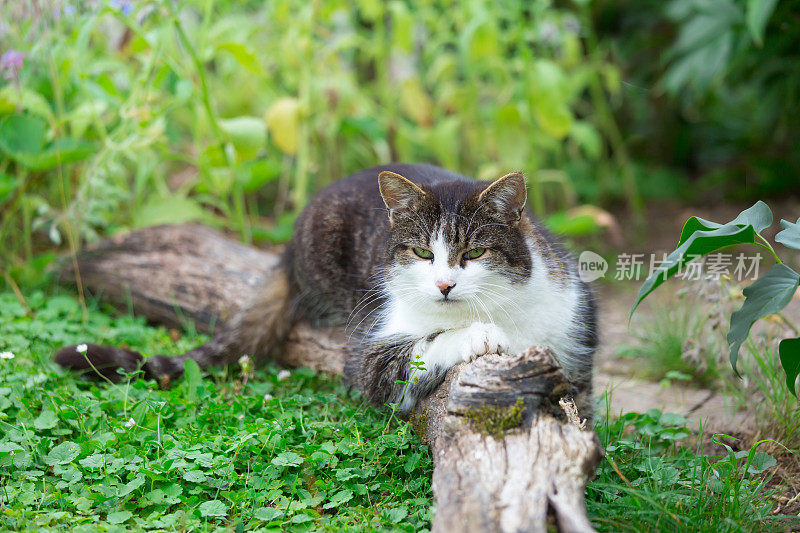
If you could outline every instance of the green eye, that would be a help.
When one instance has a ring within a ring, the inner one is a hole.
[[[419,257],[425,259],[432,259],[434,255],[431,251],[421,248],[416,248],[416,247],[411,250]]]
[[[481,247],[477,247],[468,251],[463,254],[463,258],[467,260],[471,260],[476,259],[480,257],[485,253],[486,249]]]

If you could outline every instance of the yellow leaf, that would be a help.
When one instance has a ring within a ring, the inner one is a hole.
[[[289,155],[295,155],[297,148],[297,142],[299,123],[299,111],[300,107],[299,102],[296,98],[288,97],[278,99],[274,102],[267,112],[265,117],[271,138],[280,149],[285,153]]]
[[[431,98],[424,90],[418,78],[412,78],[403,82],[401,87],[400,102],[401,107],[406,115],[419,125],[427,126],[432,124],[433,104]]]

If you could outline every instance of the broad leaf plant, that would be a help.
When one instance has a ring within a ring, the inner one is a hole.
[[[690,217],[684,226],[677,246],[645,281],[640,289],[630,315],[647,296],[667,280],[682,270],[685,265],[704,256],[735,245],[748,244],[759,246],[769,251],[776,263],[761,277],[742,291],[745,299],[740,309],[732,313],[727,341],[730,349],[729,357],[733,369],[738,375],[737,362],[740,348],[747,338],[752,326],[757,320],[779,312],[790,303],[800,284],[800,275],[781,261],[770,242],[760,234],[773,224],[773,215],[769,207],[759,200],[756,204],[740,213],[735,219],[725,224],[716,223],[697,217]],[[785,338],[779,344],[779,356],[789,391],[796,396],[795,382],[800,371],[800,338]],[[800,217],[795,223],[785,220],[779,221],[783,229],[775,236],[775,241],[790,249],[800,250]]]

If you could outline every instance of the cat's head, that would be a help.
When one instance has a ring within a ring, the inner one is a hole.
[[[531,257],[525,233],[530,226],[525,212],[526,186],[524,177],[519,173],[510,173],[491,183],[462,180],[419,185],[395,173],[384,171],[379,174],[379,188],[388,212],[391,228],[388,246],[390,290],[398,297],[411,303],[435,302],[443,306],[466,307],[495,307],[491,302],[503,303],[520,283],[527,280],[531,273]]]

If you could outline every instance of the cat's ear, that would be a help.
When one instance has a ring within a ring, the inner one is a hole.
[[[407,179],[393,172],[387,171],[382,171],[378,177],[379,190],[385,204],[389,213],[390,223],[393,223],[393,217],[398,210],[408,209],[412,210],[416,209],[426,194],[421,188]]]
[[[523,175],[517,171],[506,175],[493,182],[479,195],[478,200],[479,204],[486,204],[490,212],[495,216],[508,223],[515,223],[520,220],[526,201],[527,194],[526,181]]]

